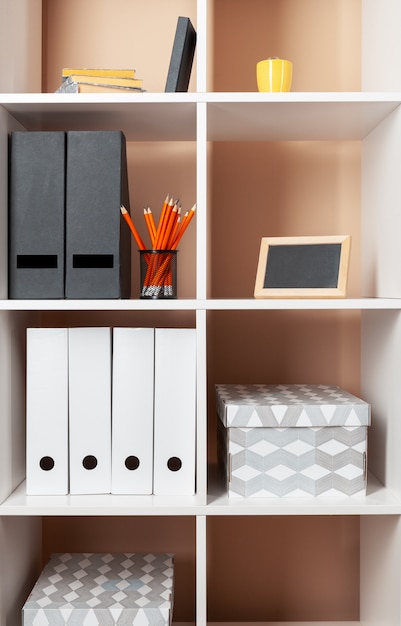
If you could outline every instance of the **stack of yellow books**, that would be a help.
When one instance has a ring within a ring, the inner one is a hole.
[[[91,93],[106,92],[115,93],[116,91],[133,92],[143,92],[143,80],[136,77],[136,73],[134,69],[97,69],[75,68],[64,68],[62,71],[62,83],[55,93]]]

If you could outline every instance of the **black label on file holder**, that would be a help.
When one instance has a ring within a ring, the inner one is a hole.
[[[57,269],[58,265],[58,259],[57,255],[35,254],[17,254],[17,269]]]
[[[73,254],[73,268],[87,269],[91,268],[98,269],[112,269],[114,266],[114,258],[112,254]]]

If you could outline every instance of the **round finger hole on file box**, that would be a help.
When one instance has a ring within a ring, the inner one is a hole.
[[[182,466],[182,462],[180,458],[178,457],[170,457],[167,462],[167,466],[169,470],[175,472],[180,470]]]
[[[54,459],[49,456],[45,456],[40,459],[40,460],[39,464],[41,469],[45,471],[49,471],[53,469],[55,464]]]
[[[125,467],[129,470],[135,470],[139,468],[140,462],[139,458],[137,456],[131,455],[132,456],[128,456],[125,460]]]
[[[85,456],[82,462],[83,467],[88,470],[92,470],[96,468],[98,462],[96,457],[92,455],[89,455]]]

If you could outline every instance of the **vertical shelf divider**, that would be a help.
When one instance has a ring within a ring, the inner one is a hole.
[[[207,501],[207,382],[206,367],[207,363],[206,346],[206,310],[197,310],[196,315],[197,343],[197,385],[196,389],[197,397],[197,415],[196,444],[196,487],[199,500],[202,505],[206,505]]]
[[[196,46],[197,66],[197,92],[206,92],[207,60],[207,0],[197,0],[197,42]]]
[[[198,515],[196,518],[196,626],[206,626],[207,622],[207,574],[206,551],[206,516],[202,515]]]
[[[207,223],[208,205],[207,191],[208,187],[207,174],[207,106],[205,102],[197,102],[197,164],[196,181],[197,179],[197,233],[196,256],[196,271],[197,277],[196,296],[198,300],[204,300],[207,296],[207,267],[208,227]]]

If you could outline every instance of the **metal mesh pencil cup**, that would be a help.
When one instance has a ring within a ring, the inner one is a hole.
[[[140,250],[140,282],[141,286],[140,295],[141,299],[177,299],[177,250]]]

